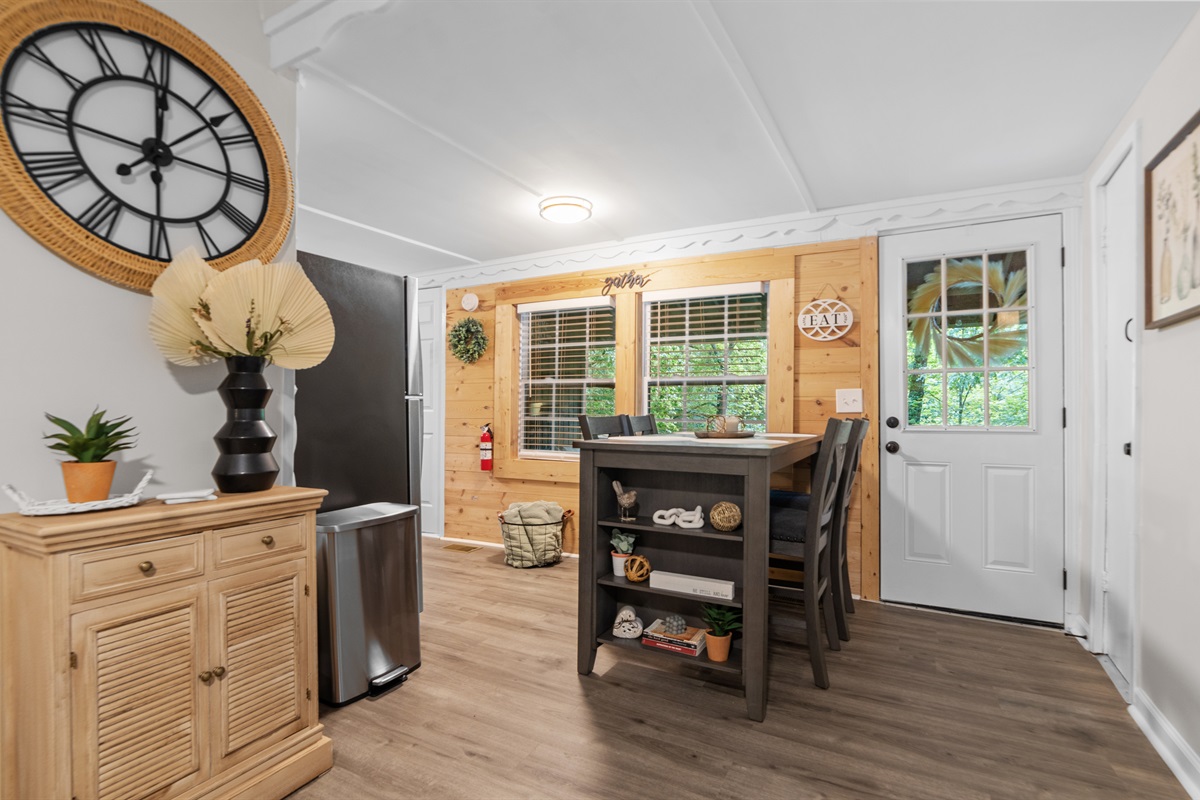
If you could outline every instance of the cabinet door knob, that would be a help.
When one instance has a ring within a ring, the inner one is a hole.
[[[212,671],[206,671],[200,672],[198,676],[202,683],[207,683],[211,682],[213,675]]]
[[[139,570],[144,573],[149,573],[154,570],[154,566],[153,562],[149,561],[144,561],[138,564]]]
[[[220,678],[226,673],[226,668],[222,666],[217,666],[212,669],[212,672],[215,677]]]
[[[268,547],[272,546],[274,544],[274,540],[273,536],[269,535],[264,535],[261,540],[264,545]]]

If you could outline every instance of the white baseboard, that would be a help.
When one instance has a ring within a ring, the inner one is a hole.
[[[1084,640],[1090,640],[1090,629],[1087,620],[1080,615],[1075,613],[1068,613],[1065,618],[1064,625],[1064,630],[1071,635]]]
[[[1134,690],[1133,703],[1130,707],[1130,714],[1193,800],[1200,800],[1200,755],[1190,746],[1141,688]]]

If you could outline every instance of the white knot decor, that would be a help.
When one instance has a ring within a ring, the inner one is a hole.
[[[682,508],[675,508],[655,511],[652,518],[656,524],[665,525],[674,524],[682,528],[701,528],[704,524],[704,518],[702,507],[698,505],[694,510],[689,511]]]
[[[613,625],[612,633],[614,637],[619,638],[631,639],[641,637],[643,630],[643,624],[641,619],[637,617],[634,607],[630,605],[623,605],[619,610]]]

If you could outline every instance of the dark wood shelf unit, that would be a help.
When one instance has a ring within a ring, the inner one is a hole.
[[[772,472],[785,470],[816,453],[819,437],[786,441],[750,439],[716,443],[666,435],[579,441],[580,457],[578,672],[583,675],[591,674],[599,646],[617,646],[622,655],[632,650],[738,676],[745,691],[748,717],[761,722],[765,715],[767,668],[768,511]],[[642,646],[640,639],[618,639],[610,634],[618,608],[628,603],[646,625],[672,614],[681,614],[690,625],[700,626],[701,606],[709,604],[740,609],[744,620],[728,663]],[[736,588],[731,601],[652,587],[647,582],[633,583],[613,575],[610,538],[613,528],[638,534],[633,553],[647,557],[652,570],[730,581]],[[732,532],[718,531],[709,524],[693,529],[654,524],[651,514],[658,509],[701,507],[705,514],[719,501],[734,501],[743,512],[742,527]],[[613,481],[638,492],[633,522],[620,521]]]
[[[695,656],[686,655],[642,645],[640,639],[624,639],[616,637],[608,632],[597,637],[597,643],[616,646],[624,650],[645,653],[651,657],[668,659],[716,671],[736,674],[740,674],[742,670],[741,650],[736,645],[731,649],[729,660],[725,662],[714,662],[708,659],[706,653]]]

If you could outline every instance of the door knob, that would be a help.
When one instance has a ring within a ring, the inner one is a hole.
[[[217,666],[212,669],[213,676],[220,678],[226,673],[226,668],[222,666]]]
[[[888,417],[885,423],[888,427],[893,429],[899,427],[899,421],[896,417],[892,416]]]
[[[212,679],[212,672],[207,670],[202,672],[197,675],[202,682],[208,684]]]
[[[893,441],[889,441],[885,446],[885,450],[889,453],[895,454],[900,450],[900,446],[897,442]]]

